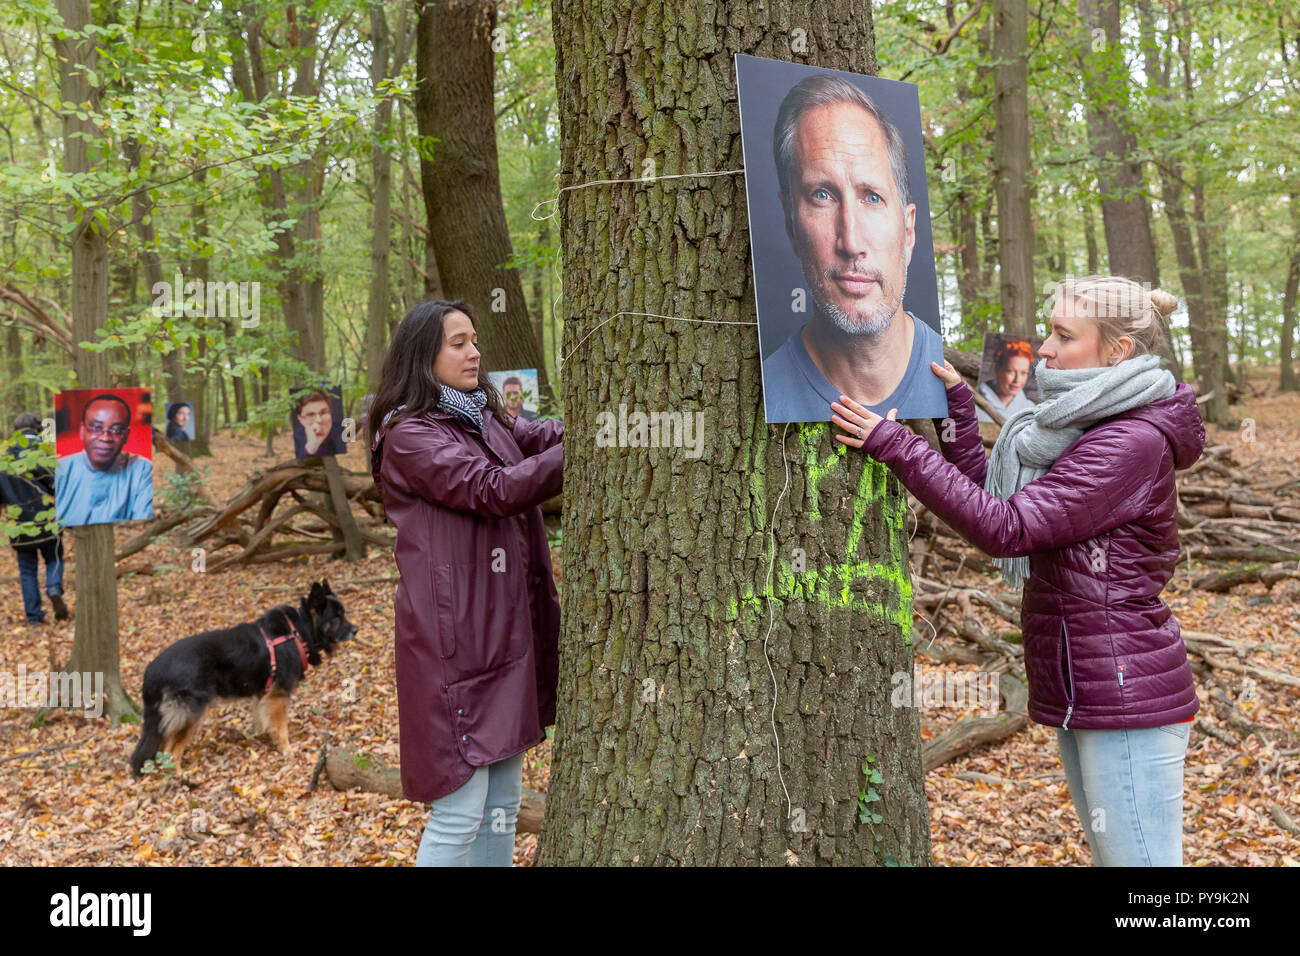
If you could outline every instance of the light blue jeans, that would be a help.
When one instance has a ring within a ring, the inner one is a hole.
[[[468,781],[458,789],[432,802],[429,816],[417,853],[416,866],[512,866],[516,826],[522,791],[522,772],[525,754],[521,754],[487,766],[478,767]]]
[[[1183,770],[1191,723],[1185,722],[1147,729],[1087,730],[1055,729],[1070,795],[1084,829],[1095,866],[1182,866],[1182,820]]]

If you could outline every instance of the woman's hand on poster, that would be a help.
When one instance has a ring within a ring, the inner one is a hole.
[[[877,423],[887,419],[892,421],[896,420],[897,408],[890,409],[886,417],[877,415],[847,396],[841,394],[839,402],[831,403],[833,413],[831,421],[848,434],[835,434],[835,439],[851,447],[861,449]]]
[[[946,387],[950,387],[961,381],[961,376],[946,359],[942,368],[936,363],[932,361],[931,366],[933,372],[944,381]]]

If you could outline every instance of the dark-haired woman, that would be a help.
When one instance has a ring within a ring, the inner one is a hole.
[[[370,411],[372,471],[397,534],[396,657],[402,783],[407,798],[432,804],[417,856],[417,865],[511,865],[521,791],[523,754],[546,737],[544,728],[555,721],[559,608],[540,505],[562,490],[562,422],[511,419],[481,364],[473,319],[464,303],[437,300],[415,305],[395,330]]]

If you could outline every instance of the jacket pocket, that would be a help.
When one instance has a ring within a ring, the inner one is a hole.
[[[541,731],[539,723],[535,669],[527,657],[450,684],[447,688],[447,697],[451,710],[451,724],[456,746],[465,762],[473,766],[484,766],[514,755],[536,744]]]
[[[441,654],[448,664],[448,681],[454,681],[497,668],[521,656],[532,647],[532,628],[529,595],[522,567],[508,564],[503,570],[493,570],[491,564],[480,563],[443,565],[435,568],[439,620],[438,627]]]
[[[452,657],[456,651],[454,598],[451,571],[451,567],[447,565],[435,565],[432,569],[432,589],[435,605],[435,624],[438,636],[438,650],[441,657],[446,658]]]

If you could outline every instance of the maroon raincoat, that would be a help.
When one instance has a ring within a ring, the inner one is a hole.
[[[512,432],[485,409],[483,434],[448,413],[436,412],[407,418],[379,431],[372,446],[372,472],[380,486],[387,514],[397,528],[396,559],[400,575],[395,604],[395,635],[402,785],[407,799],[428,803],[461,787],[479,767],[517,755],[540,742],[555,718],[558,659],[559,607],[540,504],[562,490],[562,421],[516,419]]]
[[[878,421],[861,450],[889,466],[919,500],[980,550],[993,557],[1029,555],[1031,572],[1023,587],[1021,619],[1030,717],[1041,724],[1078,729],[1150,728],[1188,720],[1199,706],[1178,623],[1159,594],[1174,572],[1179,553],[1175,470],[1189,467],[1202,455],[1205,427],[1190,386],[1179,384],[1172,396],[1096,422],[1071,444],[1044,474],[1004,501],[982,490],[988,463],[977,426],[973,393],[962,381],[946,389],[955,432],[939,453],[898,421]]]

